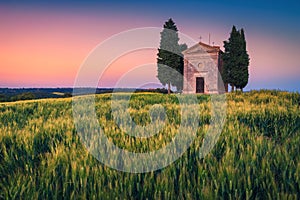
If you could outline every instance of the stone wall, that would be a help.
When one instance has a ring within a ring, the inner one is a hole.
[[[221,62],[220,56],[221,52],[219,47],[210,46],[202,43],[200,43],[188,49],[183,52],[184,58],[184,82],[183,93],[189,94],[192,93],[196,93],[196,77],[204,77],[204,93],[210,94],[213,93],[220,93],[220,82],[219,77],[220,75],[218,70],[222,67],[220,62]],[[224,93],[224,88],[223,91]]]

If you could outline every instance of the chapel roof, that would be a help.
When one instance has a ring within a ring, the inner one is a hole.
[[[198,43],[198,44],[207,48],[216,49],[218,49],[219,51],[220,47],[221,46],[217,46],[213,45],[214,46],[201,42]]]
[[[189,48],[182,52],[184,54],[188,54],[196,52],[200,50],[203,50],[207,52],[214,52],[218,51],[217,52],[221,51],[220,48],[220,46],[217,46],[213,45],[213,46],[202,42],[198,42],[198,43]]]

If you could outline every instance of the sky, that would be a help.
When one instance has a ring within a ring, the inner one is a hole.
[[[247,43],[247,49],[250,57],[249,82],[244,90],[263,89],[276,89],[292,91],[300,91],[300,65],[298,57],[300,56],[300,1],[266,0],[224,1],[219,0],[209,1],[153,1],[48,1],[18,1],[0,2],[0,87],[20,88],[33,87],[73,87],[76,78],[82,64],[95,47],[116,34],[130,29],[146,27],[161,27],[170,17],[174,20],[180,32],[184,33],[197,41],[208,42],[208,35],[211,34],[211,41],[216,45],[223,47],[223,41],[228,39],[233,24],[239,29],[244,27]],[[120,78],[135,67],[143,65],[149,65],[149,70],[137,70],[129,83],[123,83],[122,87],[138,87],[144,75],[155,84],[159,83],[156,77],[156,70],[155,66],[157,49],[153,48],[131,52],[112,61],[99,81],[99,87],[114,87]]]

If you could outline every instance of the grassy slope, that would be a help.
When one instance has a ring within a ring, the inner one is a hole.
[[[0,104],[0,198],[58,198],[62,197],[71,198],[117,199],[132,198],[186,198],[190,199],[201,198],[277,198],[289,198],[296,199],[300,197],[300,108],[300,94],[274,91],[252,92],[244,94],[227,94],[228,109],[227,121],[217,144],[211,153],[203,159],[199,159],[199,149],[204,133],[208,126],[210,107],[206,96],[199,96],[199,111],[202,117],[197,139],[183,156],[171,165],[161,170],[144,174],[133,174],[116,171],[105,166],[88,154],[76,133],[72,117],[72,99],[52,99]],[[110,94],[97,95],[96,110],[100,121],[107,134],[118,146],[133,151],[145,151],[158,149],[165,145],[175,134],[172,128],[178,126],[179,107],[176,102],[176,97],[159,94],[136,94],[132,97],[130,113],[137,124],[147,124],[150,120],[147,112],[152,104],[161,103],[165,107],[170,122],[161,133],[148,140],[134,140],[118,129],[114,123],[110,111]]]

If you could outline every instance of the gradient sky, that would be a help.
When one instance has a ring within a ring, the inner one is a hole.
[[[211,34],[211,40],[217,45],[223,46],[223,41],[228,39],[232,25],[245,29],[248,52],[250,56],[250,78],[246,90],[263,88],[296,91],[300,91],[300,66],[299,62],[300,50],[300,1],[275,1],[268,0],[260,1],[256,0],[248,1],[223,1],[219,0],[209,1],[149,1],[105,2],[97,1],[53,1],[49,2],[31,1],[24,3],[15,1],[5,2],[0,1],[0,87],[72,87],[79,69],[84,60],[93,49],[100,43],[115,34],[129,29],[143,27],[161,27],[168,18],[172,17],[180,31],[198,41],[201,35],[203,42],[208,42],[208,35]],[[135,52],[122,56],[111,64],[99,83],[99,87],[113,87],[120,77],[129,70],[137,66],[149,63],[155,63],[157,50],[147,50]],[[156,78],[155,65],[146,74],[153,77],[153,81],[159,82]],[[136,86],[132,80],[128,87]],[[142,77],[137,74],[137,79]]]

